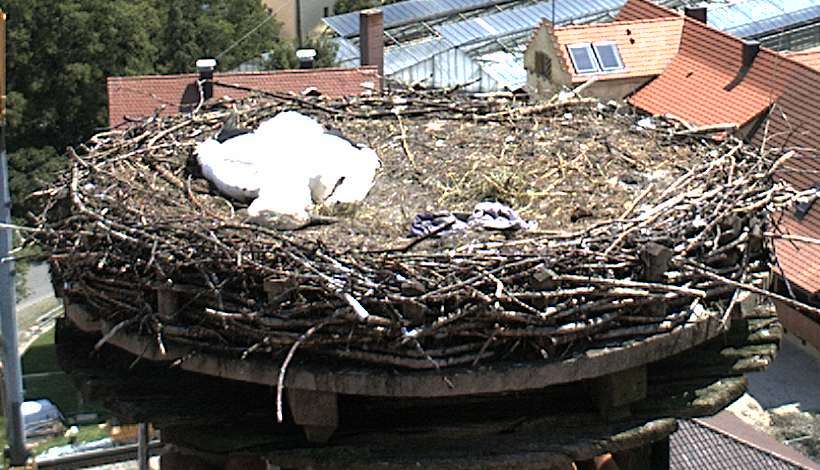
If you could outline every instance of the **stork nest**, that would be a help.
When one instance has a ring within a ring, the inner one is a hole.
[[[639,340],[711,315],[724,315],[735,301],[738,285],[762,285],[769,270],[769,251],[764,237],[771,213],[793,200],[793,191],[770,178],[778,152],[763,153],[728,136],[716,140],[680,123],[655,119],[653,129],[639,126],[632,110],[587,99],[533,104],[505,94],[481,97],[429,91],[408,91],[401,94],[337,100],[265,94],[237,102],[226,99],[205,105],[194,114],[152,118],[123,130],[109,130],[69,153],[71,167],[44,196],[47,208],[40,217],[36,239],[49,253],[55,281],[69,301],[83,303],[93,315],[123,331],[149,336],[163,348],[166,340],[191,344],[201,350],[237,355],[264,354],[278,360],[298,348],[302,354],[417,369],[439,368],[502,359],[544,360],[591,348]],[[241,126],[251,127],[283,110],[298,110],[375,149],[384,163],[369,196],[356,210],[334,215],[336,222],[286,233],[246,222],[245,205],[219,195],[199,173],[193,154],[197,143],[216,134],[225,118],[235,112]],[[538,224],[538,230],[513,232],[472,231],[449,237],[406,238],[414,214],[429,210],[463,211],[486,199],[504,202]]]

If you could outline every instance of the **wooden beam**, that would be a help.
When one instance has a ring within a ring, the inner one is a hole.
[[[630,414],[630,404],[646,399],[647,393],[647,374],[646,365],[602,376],[591,381],[591,395],[603,417],[609,420],[624,418]]]
[[[156,290],[157,296],[157,312],[160,317],[165,320],[171,319],[175,316],[179,309],[179,305],[178,294],[170,288],[161,287]]]
[[[294,422],[302,428],[308,441],[312,443],[327,443],[339,425],[337,394],[332,393],[298,389],[286,389],[287,400]]]
[[[663,283],[664,275],[668,269],[674,252],[667,247],[654,242],[650,242],[641,249],[640,258],[643,265],[642,281],[657,283]],[[666,316],[667,310],[666,304],[662,302],[658,302],[641,308],[652,316],[662,317]]]

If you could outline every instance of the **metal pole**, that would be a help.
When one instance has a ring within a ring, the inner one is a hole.
[[[3,383],[5,394],[5,413],[7,421],[7,434],[9,465],[14,466],[24,466],[29,454],[26,449],[21,410],[23,400],[21,366],[18,343],[15,304],[15,267],[10,255],[12,247],[12,230],[4,227],[0,232],[0,330],[2,334]],[[11,224],[11,200],[8,182],[7,157],[5,144],[6,78],[6,14],[0,10],[0,223]]]
[[[149,470],[149,440],[148,425],[145,423],[138,423],[138,448],[137,457],[139,470]]]
[[[551,5],[551,21],[554,29],[555,25],[555,4],[556,0],[552,0]]]

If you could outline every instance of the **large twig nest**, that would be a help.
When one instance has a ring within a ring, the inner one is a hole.
[[[736,282],[760,284],[768,271],[769,252],[763,238],[770,213],[791,201],[794,192],[772,180],[769,169],[779,154],[764,155],[732,138],[709,139],[663,121],[642,128],[631,111],[587,101],[534,106],[504,96],[491,99],[411,91],[405,95],[334,101],[308,101],[285,97],[257,98],[238,103],[215,103],[195,115],[151,119],[132,128],[100,134],[72,154],[71,171],[52,189],[38,239],[50,253],[54,270],[65,283],[65,295],[87,304],[97,316],[162,341],[181,341],[234,354],[281,353],[297,345],[313,354],[414,368],[435,368],[501,358],[551,358],[571,350],[633,340],[668,331],[693,318],[723,314],[736,292]],[[281,232],[246,222],[245,204],[218,195],[199,174],[191,154],[197,143],[213,135],[229,114],[236,112],[240,125],[250,127],[284,109],[298,109],[377,151],[383,163],[372,192],[356,210],[334,214],[338,222],[294,232]],[[464,211],[485,200],[502,201],[538,223],[538,230],[511,232],[468,231],[459,236],[419,239],[406,238],[413,215],[428,210]],[[176,293],[175,311],[158,311],[157,290]]]

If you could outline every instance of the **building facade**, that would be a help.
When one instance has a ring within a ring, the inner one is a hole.
[[[300,43],[306,40],[321,22],[323,18],[334,15],[334,5],[337,0],[263,0],[264,4],[270,11],[274,12],[276,17],[282,24],[281,38],[296,40]]]

